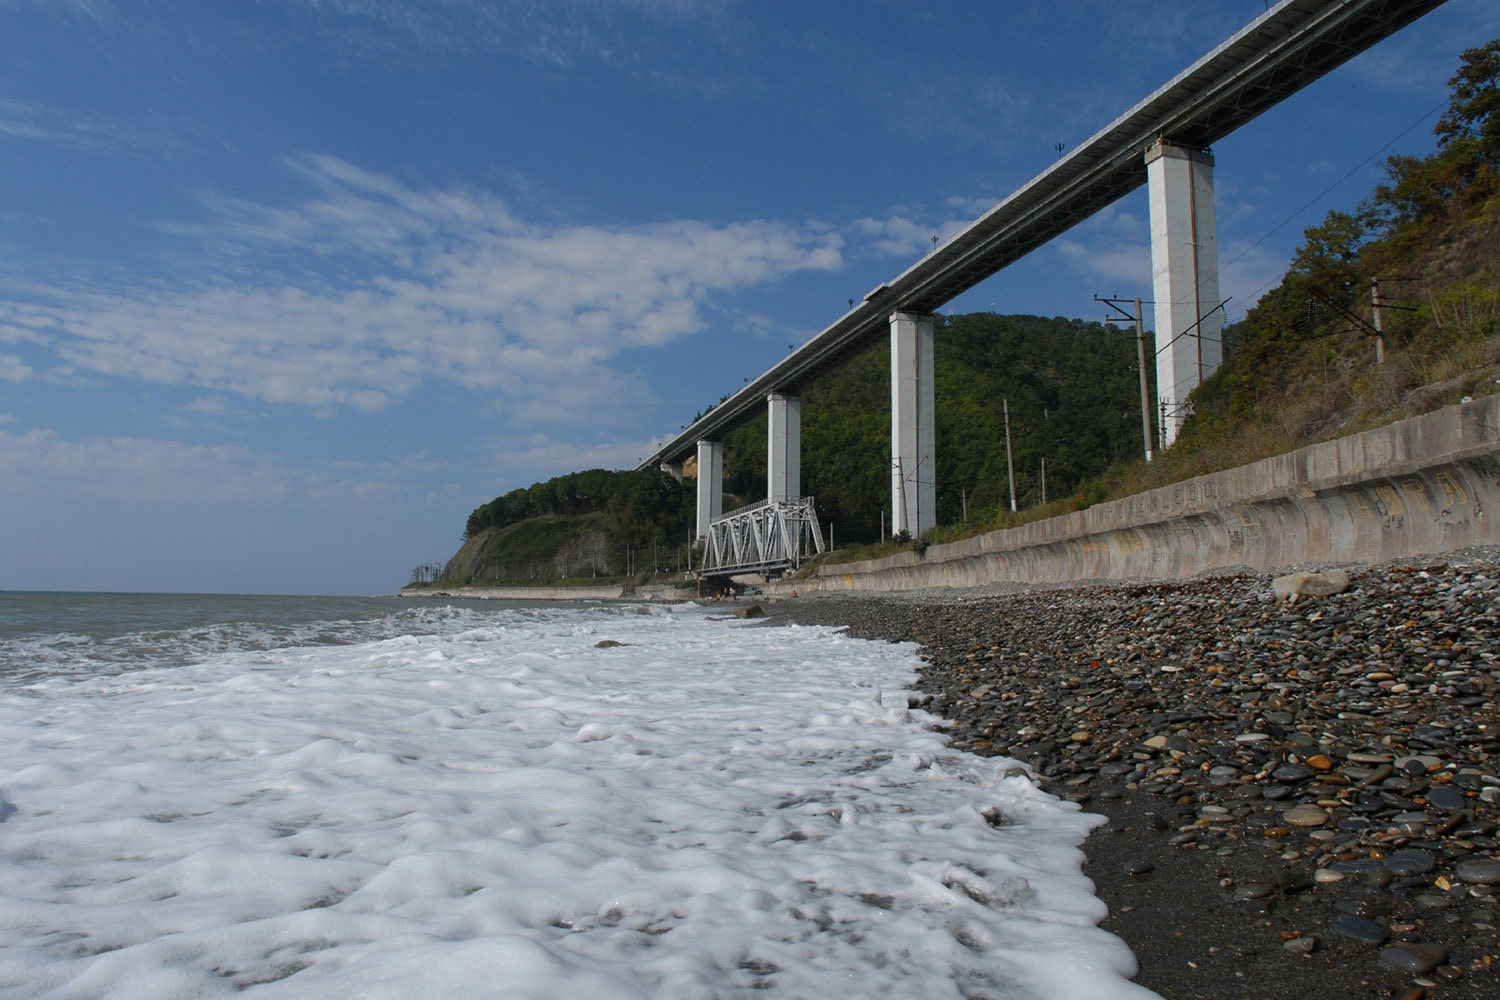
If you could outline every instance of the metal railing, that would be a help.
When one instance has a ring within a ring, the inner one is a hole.
[[[700,575],[726,576],[740,573],[767,572],[799,567],[804,560],[825,551],[812,497],[765,500],[733,511],[711,522]]]

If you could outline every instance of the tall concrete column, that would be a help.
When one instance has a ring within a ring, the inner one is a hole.
[[[800,497],[800,397],[772,392],[767,398],[769,408],[768,419],[768,499],[777,500]]]
[[[1222,356],[1219,288],[1213,190],[1213,158],[1208,152],[1157,141],[1146,153],[1152,242],[1159,415],[1163,413],[1162,445],[1171,445],[1187,415],[1184,402],[1189,393],[1219,366]]]
[[[659,466],[661,470],[674,478],[678,483],[682,482],[684,477],[683,468],[683,461],[678,461],[672,462],[664,461]]]
[[[723,444],[719,441],[700,440],[697,444],[697,474],[696,537],[702,539],[707,537],[711,521],[722,516],[723,466]]]
[[[931,315],[896,312],[891,315],[891,461],[892,507],[891,530],[893,535],[906,531],[915,539],[936,525],[933,342],[934,321]]]

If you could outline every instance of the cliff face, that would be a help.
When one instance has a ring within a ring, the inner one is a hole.
[[[608,574],[607,537],[594,516],[575,518],[537,518],[502,528],[487,528],[468,538],[445,566],[442,579],[459,584],[481,581],[501,581],[518,582]]]

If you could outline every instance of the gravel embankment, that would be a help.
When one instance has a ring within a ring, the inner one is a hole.
[[[1036,589],[989,597],[801,598],[769,606],[773,621],[846,625],[855,635],[921,643],[923,708],[946,720],[955,745],[980,753],[1010,755],[1033,766],[1046,788],[1108,818],[1086,844],[1087,870],[1112,913],[1104,925],[1136,950],[1141,983],[1171,998],[1500,997],[1500,552],[1487,549],[1351,570],[1352,588],[1339,596],[1279,604],[1271,594],[1271,576],[1242,575],[1167,582]]]

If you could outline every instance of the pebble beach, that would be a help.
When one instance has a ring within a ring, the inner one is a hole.
[[[1001,589],[988,593],[804,597],[768,607],[776,623],[843,624],[853,635],[921,644],[920,705],[940,719],[954,745],[980,755],[1013,757],[1030,765],[1043,788],[1106,817],[1085,845],[1086,870],[1111,913],[1102,926],[1124,939],[1141,962],[1137,982],[1170,998],[1487,998],[1500,994],[1500,552],[1486,547],[1415,561],[1348,567],[1349,590],[1332,596],[1277,600],[1272,575],[1243,573],[1183,580]]]

